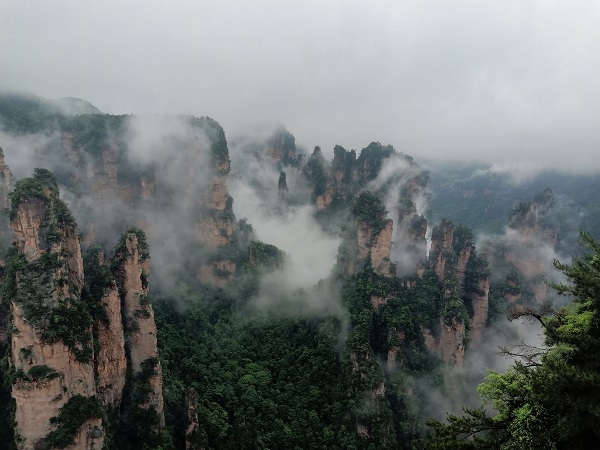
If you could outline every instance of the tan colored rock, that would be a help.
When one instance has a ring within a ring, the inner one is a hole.
[[[90,419],[83,424],[80,428],[73,441],[73,444],[64,448],[67,450],[103,450],[104,446],[104,436],[105,436],[102,424],[102,419]]]
[[[96,357],[97,385],[98,398],[103,406],[117,411],[121,404],[126,377],[127,364],[121,306],[121,301],[117,287],[115,286],[111,289],[107,289],[101,301],[107,320],[99,320],[96,325],[99,348]]]
[[[444,362],[457,366],[462,366],[464,362],[464,346],[465,328],[463,323],[453,319],[450,324],[446,324],[443,319],[440,319],[440,335],[438,338],[434,337],[430,330],[425,327],[421,327],[426,346],[430,352],[438,355]]]
[[[386,224],[380,232],[374,236],[372,227],[364,221],[358,220],[356,223],[356,237],[358,249],[358,258],[362,259],[370,256],[372,266],[376,272],[382,275],[390,277],[394,275],[391,266],[390,256],[392,243],[393,223],[392,219],[387,219]]]
[[[391,270],[391,263],[390,259],[392,244],[393,222],[392,220],[388,219],[385,226],[376,237],[370,252],[372,266],[377,273],[389,277],[394,275]]]
[[[48,202],[42,199],[35,197],[31,197],[22,202],[17,211],[16,217],[11,221],[11,223],[15,243],[19,251],[23,253],[28,261],[36,259],[49,248],[45,240],[39,235],[46,230],[41,227],[48,210]]]
[[[121,288],[124,293],[123,310],[126,326],[129,331],[129,338],[127,342],[132,370],[134,374],[141,372],[144,361],[151,360],[156,360],[153,374],[149,379],[152,391],[146,404],[140,406],[149,408],[154,407],[161,419],[161,424],[164,424],[164,411],[162,391],[162,370],[158,356],[156,328],[152,306],[147,301],[149,279],[150,275],[148,258],[141,253],[137,233],[129,232],[126,237],[126,254],[116,256],[123,258],[118,270],[120,274]]]
[[[356,225],[357,233],[358,254],[359,258],[365,258],[370,255],[372,236],[372,229],[366,222],[358,220]]]
[[[461,367],[464,362],[464,346],[465,328],[464,324],[453,318],[450,324],[443,323],[441,328],[439,345],[440,351],[439,356],[446,362]]]
[[[235,222],[233,218],[225,217],[218,217],[208,216],[201,220],[198,225],[198,240],[210,247],[220,247],[229,244],[231,241],[235,227]]]
[[[470,341],[475,345],[479,344],[481,335],[481,333],[485,327],[487,322],[489,305],[489,298],[490,278],[489,277],[479,280],[478,286],[482,293],[474,292],[470,292],[469,296],[473,306],[474,313],[471,320]]]
[[[227,184],[227,176],[219,176],[212,179],[205,194],[205,198],[204,203],[206,207],[213,210],[222,211],[226,210],[227,201],[229,196]]]
[[[12,390],[12,396],[15,400],[15,434],[20,437],[16,446],[21,450],[35,449],[54,425],[50,424],[50,419],[57,416],[61,407],[74,395],[89,397],[96,394],[92,360],[84,362],[76,359],[75,353],[60,340],[52,343],[42,340],[42,333],[47,324],[48,317],[43,315],[38,323],[33,324],[26,319],[25,308],[20,302],[21,297],[17,296],[10,301],[14,331],[11,336],[11,364],[20,375]],[[59,264],[48,268],[46,272],[27,271],[15,273],[16,284],[18,292],[25,292],[30,283],[36,282],[48,290],[39,292],[41,298],[35,300],[51,310],[59,305],[63,305],[80,296],[83,285],[83,265],[78,234],[75,226],[67,222],[57,222],[53,225],[58,228],[62,236],[56,242],[56,236],[50,244],[47,240],[52,222],[58,219],[50,214],[58,199],[58,192],[49,187],[45,190],[46,198],[30,197],[22,198],[16,208],[16,213],[11,222],[11,226],[18,250],[22,252],[29,264],[35,262],[46,252],[52,252]],[[93,440],[83,426],[78,432],[83,442],[92,440],[102,446],[103,442],[101,424],[97,424],[101,433]],[[31,369],[36,367],[39,372],[40,366],[46,366],[47,374],[38,375],[37,379],[29,375]],[[92,449],[81,443],[72,448]],[[92,331],[90,327],[88,338],[92,342]]]
[[[457,256],[456,266],[455,270],[457,278],[461,291],[461,296],[465,296],[465,290],[464,283],[466,270],[469,259],[471,255],[471,246],[468,246],[462,249],[461,249]]]

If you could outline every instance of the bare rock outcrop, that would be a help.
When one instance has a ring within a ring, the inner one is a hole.
[[[94,378],[91,317],[87,316],[81,300],[81,290],[83,286],[83,265],[76,225],[66,205],[60,200],[56,180],[50,172],[37,168],[34,177],[21,180],[16,184],[11,213],[11,223],[16,244],[12,252],[7,275],[15,285],[9,299],[14,330],[11,336],[11,363],[17,373],[17,379],[12,389],[12,395],[15,400],[15,435],[19,437],[17,447],[23,450],[38,448],[57,426],[50,420],[58,416],[62,408],[77,396],[93,402],[96,391]],[[76,439],[70,448],[85,449],[102,447],[104,434],[101,422],[90,417],[94,424],[94,436],[90,427],[80,426]]]
[[[106,317],[96,322],[96,330],[99,347],[96,357],[97,385],[98,395],[100,402],[109,409],[118,410],[121,403],[126,380],[127,364],[124,333],[122,320],[121,301],[116,285],[106,289],[100,301]]]
[[[474,344],[478,344],[480,339],[481,333],[485,327],[488,318],[489,300],[490,278],[488,277],[480,279],[478,283],[478,291],[469,292],[469,296],[473,307],[473,316],[471,320],[470,339]]]
[[[150,271],[149,266],[149,255],[145,235],[140,229],[129,229],[122,237],[115,251],[114,263],[123,298],[122,302],[126,328],[130,334],[126,343],[129,349],[130,363],[134,376],[143,373],[151,388],[145,404],[139,406],[146,408],[153,408],[158,414],[163,425],[164,421],[164,409],[162,391],[162,370],[158,355],[156,328],[153,309],[148,300]]]
[[[440,331],[439,336],[434,336],[430,329],[424,327],[420,328],[424,338],[425,344],[429,351],[438,355],[445,362],[455,366],[463,366],[464,360],[465,346],[464,348],[465,328],[464,323],[455,319],[448,321],[440,320]]]

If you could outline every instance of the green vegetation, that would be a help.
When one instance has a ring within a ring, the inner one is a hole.
[[[484,409],[465,409],[466,416],[460,417],[449,415],[447,424],[432,420],[428,423],[434,428],[434,435],[429,444],[429,448],[489,448],[510,449],[567,448],[580,449],[597,447],[600,443],[600,413],[597,408],[600,401],[600,254],[600,245],[588,233],[581,233],[581,244],[589,252],[573,260],[572,264],[554,263],[568,278],[570,284],[553,285],[559,294],[571,296],[572,302],[560,310],[535,311],[525,308],[515,316],[530,316],[542,325],[545,335],[545,348],[526,347],[520,351],[506,350],[521,357],[503,373],[491,372],[487,379],[478,389],[485,402],[492,405],[496,413],[490,417]]]
[[[93,114],[85,114],[70,117],[66,117],[61,120],[61,131],[73,133],[73,140],[72,144],[74,148],[84,147],[88,153],[96,158],[100,158],[104,150],[109,147],[111,141],[122,143],[123,145],[126,122],[129,116],[125,115]]]
[[[383,203],[377,195],[367,191],[364,191],[359,194],[352,208],[352,213],[356,219],[364,222],[368,225],[373,228],[373,235],[377,235],[385,225],[387,221],[385,217],[387,212]]]
[[[60,374],[53,369],[46,365],[36,365],[31,367],[28,371],[28,377],[34,381],[51,380],[60,376]]]
[[[9,195],[11,202],[10,218],[15,219],[19,206],[26,200],[32,198],[37,198],[43,201],[47,204],[58,199],[58,188],[57,181],[53,173],[46,169],[40,168],[35,168],[33,177],[21,179],[16,184],[13,192]]]
[[[50,448],[65,448],[72,444],[73,440],[81,426],[87,421],[91,419],[101,419],[105,420],[105,413],[95,397],[85,397],[81,395],[75,395],[68,400],[59,411],[59,415],[50,419],[50,422],[56,426],[56,429],[48,433],[43,442]]]
[[[49,103],[38,97],[13,94],[0,94],[0,117],[4,127],[8,131],[16,134],[35,133],[55,127],[61,117],[60,113],[49,105]]]
[[[189,120],[190,125],[197,127],[203,131],[209,139],[211,146],[211,155],[215,164],[219,165],[229,162],[229,156],[227,140],[223,129],[219,123],[210,117],[203,117],[199,118],[195,117],[191,117]],[[229,173],[229,167],[227,163],[227,170],[220,170],[224,173]]]
[[[360,440],[356,434],[353,419],[353,402],[347,391],[348,373],[335,349],[341,323],[334,319],[317,320],[297,319],[262,320],[245,318],[242,311],[236,311],[237,300],[216,289],[207,289],[185,293],[185,313],[178,312],[171,302],[158,302],[156,313],[164,375],[167,424],[173,431],[173,436],[182,436],[185,398],[189,387],[198,393],[199,432],[194,443],[208,449],[270,448],[360,448]]]
[[[321,195],[325,194],[327,187],[328,174],[325,165],[325,161],[322,155],[320,147],[316,146],[311,156],[303,169],[303,173],[313,186],[313,191],[311,197],[313,202]]]
[[[53,251],[49,249],[34,261],[29,263],[14,245],[7,254],[5,278],[2,287],[2,293],[5,299],[10,300],[22,305],[26,319],[34,326],[46,343],[62,342],[73,351],[77,359],[83,362],[89,362],[93,356],[91,329],[93,321],[88,304],[81,300],[79,289],[68,276],[69,271],[67,259],[71,256],[62,251]],[[23,179],[18,182],[12,195],[12,208],[11,215],[14,217],[22,203],[33,198],[40,198],[46,205],[40,231],[43,235],[44,227],[48,230],[46,237],[47,244],[58,244],[63,237],[63,231],[69,226],[74,234],[76,225],[68,208],[58,197],[59,193],[55,176],[47,169],[35,169],[33,177]],[[52,293],[61,293],[57,297]]]
[[[146,236],[143,230],[135,227],[131,227],[122,233],[114,250],[114,255],[111,268],[115,273],[126,259],[133,256],[129,250],[127,245],[131,234],[137,241],[137,248],[139,255],[140,261],[144,261],[150,258],[150,254]]]

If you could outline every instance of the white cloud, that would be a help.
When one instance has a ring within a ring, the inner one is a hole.
[[[599,3],[594,0],[568,1],[510,0],[500,2],[467,0],[422,2],[414,0],[370,2],[333,0],[328,2],[302,1],[279,2],[274,0],[201,2],[84,2],[57,0],[50,2],[24,2],[9,0],[0,5],[0,88],[26,90],[47,97],[75,96],[89,100],[100,109],[112,113],[190,113],[215,117],[230,135],[263,122],[283,121],[296,136],[299,143],[310,148],[317,144],[328,150],[336,143],[348,148],[360,148],[372,140],[388,143],[417,158],[466,159],[504,164],[519,163],[575,171],[598,171],[600,162],[596,156],[600,141],[600,78],[597,73],[600,50]]]

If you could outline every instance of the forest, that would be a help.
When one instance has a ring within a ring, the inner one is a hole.
[[[581,180],[544,176],[522,187],[454,171],[421,167],[413,157],[375,141],[358,151],[336,146],[329,155],[318,146],[305,154],[290,131],[278,127],[265,135],[228,137],[219,123],[209,117],[175,116],[145,117],[104,114],[88,103],[85,113],[70,115],[51,101],[31,96],[1,95],[0,104],[2,158],[0,162],[0,240],[2,247],[0,302],[0,441],[6,449],[390,449],[455,448],[592,449],[600,445],[600,245],[597,240],[597,206],[589,193],[599,180],[591,176],[587,190],[576,190]]]

